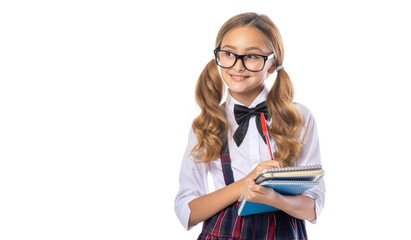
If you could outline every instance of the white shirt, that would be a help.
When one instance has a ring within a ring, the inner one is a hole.
[[[188,223],[191,211],[188,205],[190,201],[206,194],[209,192],[208,187],[207,175],[211,174],[216,191],[217,190],[226,186],[224,179],[220,158],[218,158],[209,164],[200,163],[190,154],[192,149],[197,143],[197,139],[192,129],[190,129],[188,143],[183,158],[180,171],[179,183],[180,185],[175,201],[175,212],[181,223],[189,231]],[[236,181],[241,179],[248,175],[261,161],[266,161],[270,159],[267,147],[264,141],[258,132],[255,120],[255,116],[251,116],[248,129],[242,144],[238,147],[231,136],[228,140],[231,163],[234,179]],[[296,106],[300,111],[303,117],[306,133],[301,151],[299,157],[295,162],[295,166],[308,165],[321,165],[319,143],[315,121],[310,111],[303,105],[296,103]],[[325,192],[324,177],[320,182],[319,186],[304,192],[303,194],[315,200],[315,206],[317,219],[324,205]],[[243,105],[234,99],[228,91],[226,102],[226,116],[234,132],[238,127],[234,115],[234,104]],[[260,103],[266,100],[268,89],[264,89],[248,108],[253,108]],[[277,150],[275,140],[270,138],[273,152]],[[268,120],[268,125],[272,122]],[[300,136],[304,135],[303,131]],[[312,223],[316,223],[315,219]]]

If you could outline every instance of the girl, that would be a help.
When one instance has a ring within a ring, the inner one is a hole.
[[[319,186],[296,196],[287,196],[279,194],[272,189],[257,185],[253,181],[254,177],[265,169],[286,166],[293,166],[321,164],[318,138],[314,119],[309,110],[301,104],[293,103],[293,87],[289,77],[282,65],[284,54],[282,40],[278,29],[267,16],[253,13],[244,13],[233,17],[224,24],[217,35],[214,53],[215,58],[209,62],[199,77],[196,88],[196,100],[201,109],[201,113],[193,122],[180,171],[180,187],[175,200],[175,211],[180,221],[187,230],[203,221],[203,227],[199,239],[307,239],[304,220],[315,222],[324,204],[325,189],[323,179]],[[239,198],[243,193],[246,200],[268,204],[282,210],[273,212],[238,217]],[[264,137],[261,132],[260,112],[263,112],[268,120],[270,138],[275,160],[270,160]],[[270,90],[266,89],[264,81],[277,70],[277,76]],[[207,177],[208,173],[212,175],[216,191],[208,193]],[[228,87],[226,102],[221,104],[224,91],[224,81]]]

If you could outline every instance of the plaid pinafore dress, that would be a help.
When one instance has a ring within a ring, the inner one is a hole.
[[[215,240],[219,239],[230,240],[257,240],[261,239],[294,240],[294,239],[303,240],[307,239],[307,237],[304,220],[297,219],[289,215],[282,211],[278,211],[244,216],[238,216],[239,202],[235,202],[210,218],[204,221],[202,231],[198,238],[201,240]],[[234,181],[228,144],[227,140],[225,140],[220,155],[223,173],[226,185],[233,183]]]

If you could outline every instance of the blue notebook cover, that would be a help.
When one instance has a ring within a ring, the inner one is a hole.
[[[277,192],[284,195],[297,195],[302,193],[307,190],[312,188],[318,185],[318,181],[284,181],[268,180],[260,183],[260,185],[273,188]],[[243,216],[260,213],[267,212],[276,211],[280,210],[276,208],[262,203],[258,203],[247,201],[242,198],[238,213],[239,216]]]

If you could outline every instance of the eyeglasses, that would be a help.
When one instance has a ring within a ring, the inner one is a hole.
[[[223,68],[229,68],[233,67],[236,63],[238,59],[241,59],[242,61],[243,66],[249,71],[254,72],[258,72],[263,70],[266,62],[268,59],[274,57],[274,53],[271,53],[271,54],[267,56],[255,54],[238,55],[228,51],[215,49],[214,52],[215,58],[217,65]]]

